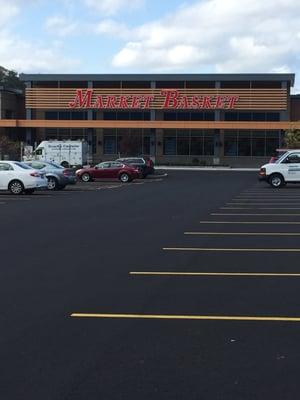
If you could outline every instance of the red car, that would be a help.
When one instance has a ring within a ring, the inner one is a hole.
[[[81,179],[83,182],[87,182],[91,181],[95,179],[119,179],[121,182],[126,183],[132,181],[132,180],[140,177],[140,173],[138,169],[124,164],[119,162],[112,161],[110,162],[103,162],[93,167],[89,168],[83,168],[77,171],[76,172],[77,177]]]

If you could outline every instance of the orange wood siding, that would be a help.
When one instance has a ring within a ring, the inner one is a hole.
[[[133,128],[142,129],[148,128],[171,129],[235,129],[258,130],[284,130],[292,127],[295,128],[300,128],[300,122],[250,122],[204,121],[140,121],[90,120],[46,120],[42,119],[38,120],[16,120],[11,119],[7,120],[0,120],[0,127],[41,128],[125,128]]]
[[[288,94],[287,89],[178,89],[181,96],[188,96],[190,100],[195,96],[238,96],[239,99],[234,110],[287,110],[288,102]],[[69,104],[75,97],[76,93],[76,89],[35,88],[26,89],[26,108],[37,109],[69,109]],[[97,96],[130,96],[137,95],[154,96],[155,100],[152,103],[151,109],[162,109],[164,100],[164,96],[160,96],[161,89],[93,89],[93,95],[92,102],[95,102]]]

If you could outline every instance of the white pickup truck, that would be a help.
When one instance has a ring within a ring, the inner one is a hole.
[[[268,182],[271,186],[275,188],[279,188],[289,183],[300,183],[300,149],[296,149],[292,150],[289,150],[282,155],[275,163],[271,163],[263,165],[260,169],[259,176],[259,180]]]

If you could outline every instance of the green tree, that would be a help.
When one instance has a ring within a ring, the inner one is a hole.
[[[23,82],[19,79],[18,73],[12,70],[8,70],[3,67],[0,66],[0,84],[2,84],[6,87],[12,89],[17,89],[24,90],[25,87]]]
[[[294,148],[300,148],[300,130],[299,128],[291,127],[291,128],[285,131],[284,142],[287,148],[293,149]]]
[[[10,139],[5,135],[0,135],[0,160],[4,158],[4,156],[8,156],[11,160],[12,159],[16,160],[20,158],[20,142],[14,141]]]

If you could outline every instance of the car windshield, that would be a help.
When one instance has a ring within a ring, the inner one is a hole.
[[[276,163],[280,163],[284,157],[285,157],[287,152],[283,152],[283,154],[279,155],[279,157],[276,161]]]
[[[23,169],[34,169],[28,165],[25,164],[20,162],[14,162],[14,164]]]

